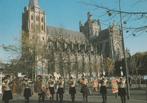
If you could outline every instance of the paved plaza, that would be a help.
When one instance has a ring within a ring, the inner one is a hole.
[[[147,99],[146,95],[147,95],[145,90],[141,89],[137,89],[135,90],[136,89],[130,91],[131,97],[128,101],[127,99],[127,103],[147,103]],[[100,94],[96,93],[92,93],[88,98],[88,102],[91,103],[102,103],[102,99]],[[121,103],[119,95],[116,99],[115,96],[110,93],[111,90],[108,90],[108,96],[107,103]],[[23,96],[19,95],[15,96],[14,96],[13,100],[10,101],[10,103],[25,103],[24,100]],[[62,103],[72,103],[70,99],[70,97],[68,93],[68,92],[67,90],[64,94],[64,102]],[[77,90],[76,98],[76,102],[74,103],[83,103],[82,98],[81,92],[80,94]],[[38,103],[38,98],[37,94],[34,94],[30,99],[30,103]],[[46,97],[45,103],[51,103]],[[0,99],[0,103],[3,103],[1,102],[2,100]],[[53,103],[57,103],[56,101]]]

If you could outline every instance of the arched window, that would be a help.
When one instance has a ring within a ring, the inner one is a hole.
[[[41,19],[41,22],[44,22],[43,16]]]
[[[44,26],[42,24],[41,28],[43,32],[44,29]]]
[[[34,25],[35,24],[31,23],[31,31],[34,31]]]
[[[32,14],[31,16],[31,20],[33,20],[34,19]]]

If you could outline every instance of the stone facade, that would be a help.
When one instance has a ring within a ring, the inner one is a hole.
[[[49,73],[58,72],[65,76],[69,76],[73,72],[77,77],[79,73],[81,73],[85,72],[89,75],[95,75],[100,71],[101,71],[100,65],[101,61],[101,56],[99,55],[103,55],[103,57],[109,57],[113,59],[113,60],[117,60],[123,58],[122,47],[122,38],[119,31],[120,31],[118,27],[114,25],[110,26],[108,29],[102,30],[101,29],[100,21],[98,20],[94,20],[89,12],[87,14],[87,20],[85,24],[83,25],[80,21],[80,32],[70,31],[72,30],[67,30],[63,28],[59,28],[51,27],[46,25],[45,12],[40,9],[39,5],[38,0],[30,0],[29,6],[24,8],[24,12],[22,18],[22,55],[23,59],[27,61],[31,61],[31,63],[30,64],[34,66],[35,70],[35,74],[45,74]]]
[[[99,50],[100,50],[99,52],[105,57],[110,57],[115,61],[116,61],[120,60],[124,58],[123,51],[122,40],[122,36],[120,32],[120,29],[117,27],[119,26],[117,26],[113,24],[113,25],[108,28],[104,30],[100,31],[100,34],[98,38]]]

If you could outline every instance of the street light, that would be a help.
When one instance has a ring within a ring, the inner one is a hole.
[[[122,36],[122,45],[124,58],[125,64],[126,74],[125,72],[126,76],[127,90],[127,97],[129,100],[130,96],[129,85],[129,83],[128,79],[129,81],[128,76],[128,69],[126,57],[125,52],[124,40],[123,33],[123,23],[122,18],[121,5],[121,0],[119,0],[119,4],[120,18],[120,26],[121,28],[120,32]]]

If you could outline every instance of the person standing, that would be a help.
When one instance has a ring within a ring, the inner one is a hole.
[[[83,75],[81,81],[80,79],[81,88],[81,92],[83,96],[83,102],[88,102],[88,100],[89,90],[87,84],[88,86],[88,81]]]
[[[30,86],[28,79],[29,78],[25,78],[24,84],[25,88],[24,91],[25,103],[29,103],[29,99],[32,95],[31,89]]]
[[[58,94],[59,82],[59,78],[55,78],[55,90],[56,98],[56,102],[58,102],[58,96],[59,98]]]
[[[46,87],[47,86],[43,85],[43,81],[41,77],[39,77],[38,79],[37,77],[36,85],[35,89],[36,87],[36,91],[38,94],[38,99],[39,103],[42,102],[46,101],[45,100],[45,97]]]
[[[118,79],[114,77],[113,77],[111,81],[111,86],[112,84],[111,88],[112,86],[112,92],[115,96],[115,98],[117,98],[118,92],[118,82],[117,84],[118,80]]]
[[[120,77],[119,81],[118,82],[118,95],[120,96],[121,100],[122,103],[126,103],[126,79],[124,77]]]
[[[76,82],[73,78],[72,76],[71,76],[68,82],[69,84],[69,93],[71,96],[72,103],[76,102],[75,101],[76,87],[75,89]]]
[[[96,78],[92,81],[93,91],[93,92],[97,92],[98,90],[98,79]]]
[[[45,98],[46,92],[47,90],[45,85],[42,85],[42,86],[39,96],[39,103],[41,102],[41,99],[43,103],[45,102]]]
[[[102,96],[103,102],[101,103],[107,103],[107,82],[108,82],[106,78],[105,77],[101,77],[103,78],[100,80],[101,85],[100,90],[100,92]]]
[[[3,81],[2,85],[3,95],[2,99],[4,102],[5,103],[9,103],[9,100],[13,99],[12,92],[9,85],[10,83],[8,78],[7,78]]]
[[[59,83],[58,81],[59,85],[57,93],[59,94],[60,103],[63,103],[63,99],[64,89],[64,81],[61,76],[60,78],[59,76]]]
[[[55,79],[54,81],[53,76],[50,76],[50,78],[48,82],[50,94],[51,94],[50,101],[53,102],[54,100],[55,88],[54,89],[55,85]]]
[[[13,80],[12,85],[12,91],[13,95],[17,95],[17,78]]]

